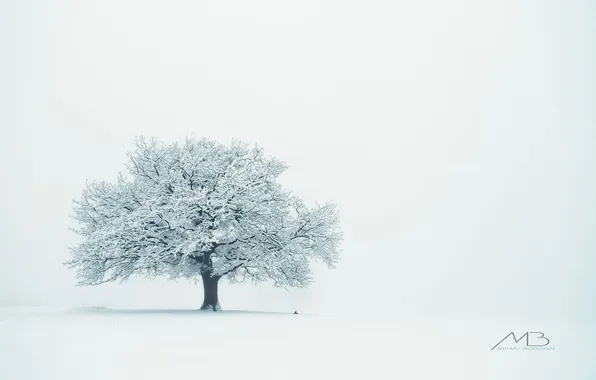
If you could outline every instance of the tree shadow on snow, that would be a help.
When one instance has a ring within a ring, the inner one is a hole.
[[[125,315],[181,315],[190,316],[207,315],[211,316],[224,315],[228,316],[233,315],[259,315],[263,316],[268,315],[292,315],[294,312],[276,312],[262,311],[240,310],[222,310],[215,312],[211,310],[187,309],[123,309],[109,308],[101,306],[95,306],[91,307],[84,307],[72,309],[66,311],[67,314],[99,315],[102,314]]]

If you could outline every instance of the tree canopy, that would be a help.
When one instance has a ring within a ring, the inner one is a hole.
[[[332,202],[309,207],[299,198],[275,181],[288,168],[284,162],[264,154],[262,148],[235,141],[228,146],[209,139],[187,139],[182,143],[165,144],[157,140],[140,137],[135,140],[135,149],[127,154],[126,174],[120,174],[115,182],[88,182],[80,197],[74,201],[73,218],[79,223],[75,231],[84,239],[71,249],[72,258],[65,264],[76,269],[78,285],[95,285],[111,281],[123,281],[134,275],[153,277],[166,276],[173,279],[181,277],[204,280],[226,278],[232,282],[271,280],[275,286],[304,287],[312,281],[309,259],[319,259],[333,269],[339,258],[339,244],[342,239],[337,208]]]

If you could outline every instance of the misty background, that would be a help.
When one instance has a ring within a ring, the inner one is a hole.
[[[0,303],[29,305],[198,308],[203,295],[199,283],[138,280],[89,288],[75,288],[74,272],[62,267],[77,236],[69,230],[72,199],[79,196],[87,179],[112,180],[124,169],[125,155],[137,135],[156,136],[168,142],[191,135],[229,142],[233,137],[261,146],[290,165],[281,182],[309,202],[332,200],[339,204],[345,236],[342,259],[334,272],[315,264],[316,282],[307,289],[278,290],[268,285],[220,285],[221,308],[325,313],[408,312],[468,317],[578,320],[596,318],[595,300],[596,144],[596,5],[589,1],[335,1],[154,1],[109,0],[3,1],[0,16],[0,151],[2,167],[0,193]]]

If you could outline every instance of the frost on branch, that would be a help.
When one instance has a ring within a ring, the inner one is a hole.
[[[127,175],[121,175],[115,183],[89,182],[80,198],[75,200],[73,217],[80,223],[77,231],[83,238],[80,244],[72,248],[72,258],[66,265],[77,269],[78,285],[95,285],[111,281],[123,281],[134,275],[198,278],[227,278],[232,282],[272,280],[276,286],[303,287],[312,281],[309,259],[320,259],[332,269],[338,259],[338,246],[341,239],[337,209],[334,204],[328,203],[309,208],[299,199],[276,183],[276,179],[286,168],[285,164],[264,154],[260,147],[250,147],[238,141],[228,146],[206,139],[187,139],[184,143],[165,145],[153,139],[138,138],[135,151],[128,154]]]

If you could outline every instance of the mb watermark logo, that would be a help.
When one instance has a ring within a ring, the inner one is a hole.
[[[550,340],[541,332],[527,332],[517,338],[514,332],[510,332],[495,345],[490,350],[511,350],[515,351],[520,350],[553,350],[556,348],[550,344]]]

